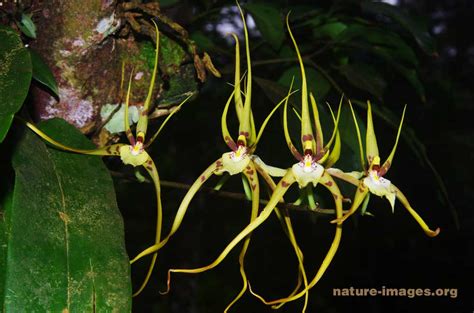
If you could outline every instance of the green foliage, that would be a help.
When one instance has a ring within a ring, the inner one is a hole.
[[[284,28],[283,21],[281,17],[280,10],[273,7],[267,4],[255,3],[250,3],[245,6],[245,9],[249,11],[254,19],[256,24],[264,39],[276,50],[280,47],[284,40]]]
[[[33,133],[25,132],[19,141],[13,157],[13,167],[15,171],[15,183],[11,201],[4,207],[2,227],[7,235],[1,237],[4,257],[0,275],[3,288],[2,307],[7,311],[39,312],[43,311],[65,312],[77,312],[108,311],[127,312],[131,310],[131,288],[128,259],[124,244],[122,219],[116,204],[112,180],[108,171],[99,158],[68,153],[48,147]],[[41,126],[42,130],[67,144],[84,148],[93,148],[92,144],[72,126],[61,120],[50,120]]]
[[[57,84],[53,75],[48,65],[44,62],[42,58],[37,52],[33,50],[29,50],[30,52],[33,72],[32,73],[34,79],[47,87],[59,98],[59,92]]]
[[[2,142],[9,128],[15,113],[19,110],[25,99],[28,93],[29,88],[32,75],[32,68],[30,54],[23,45],[17,33],[9,28],[0,25],[0,100],[0,142]]]

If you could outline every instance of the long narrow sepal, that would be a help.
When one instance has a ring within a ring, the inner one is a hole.
[[[436,228],[436,230],[431,230],[421,217],[411,206],[408,200],[405,196],[396,186],[392,184],[392,186],[395,190],[397,199],[401,202],[406,209],[413,217],[423,230],[429,237],[434,237],[438,235],[440,231],[440,228]]]
[[[251,60],[250,56],[249,39],[247,27],[244,15],[239,3],[236,1],[237,6],[239,10],[243,24],[244,33],[245,41],[246,54],[247,64],[247,73],[245,89],[245,97],[241,119],[239,126],[239,135],[243,135],[247,140],[250,147],[254,142],[256,134],[253,132],[254,127],[252,127],[251,108],[252,81]]]
[[[307,287],[308,283],[306,272],[304,266],[304,257],[302,252],[297,242],[293,229],[291,221],[288,210],[284,208],[282,209],[277,207],[275,211],[276,214],[281,223],[285,233],[289,239],[295,252],[298,262],[298,270],[299,272],[297,284],[294,289],[289,296],[292,296],[297,293],[302,283]],[[260,164],[255,164],[256,169],[273,192],[277,187],[270,175],[263,168],[258,165]],[[304,306],[302,312],[304,313],[307,307],[308,299],[308,293],[305,298]],[[250,287],[250,282],[249,285],[249,289],[252,294],[261,300],[264,299],[253,291]],[[274,306],[274,310],[280,308],[284,303]],[[281,202],[285,201],[282,197]]]
[[[131,145],[135,145],[135,139],[130,128],[129,121],[129,104],[131,92],[132,79],[133,75],[133,69],[130,74],[127,90],[125,105],[124,116],[124,122],[125,132],[128,140]]]
[[[407,106],[405,105],[402,116],[397,133],[396,139],[394,145],[390,154],[387,159],[383,164],[379,172],[380,176],[383,176],[389,169],[392,163],[396,150],[401,132],[405,114],[406,108]]]
[[[325,153],[324,146],[324,139],[323,132],[320,121],[319,113],[316,101],[311,91],[310,94],[310,100],[312,108],[315,127],[316,152],[316,157],[317,159],[321,157]]]
[[[141,136],[145,136],[147,131],[149,110],[156,78],[158,65],[159,45],[159,41],[160,37],[158,27],[156,23],[152,19],[155,29],[155,36],[156,44],[155,53],[154,66],[150,83],[147,96],[144,104],[143,109],[140,114],[140,117],[136,128],[137,138]]]
[[[325,155],[317,162],[321,163],[325,162],[325,167],[329,168],[333,165],[339,160],[341,149],[341,142],[340,135],[338,129],[338,124],[340,116],[342,101],[342,96],[339,104],[338,113],[337,117],[334,116],[334,113],[330,105],[327,103],[334,124],[334,128],[333,133],[329,141],[323,150],[326,151]],[[334,147],[330,148],[334,140],[335,140]]]
[[[92,155],[107,156],[116,156],[120,154],[120,147],[125,146],[124,144],[115,144],[101,148],[89,150],[79,149],[70,147],[63,144],[53,139],[46,134],[38,128],[33,124],[29,122],[23,120],[17,117],[17,119],[21,121],[30,129],[40,137],[55,147],[62,150],[82,154]]]
[[[170,269],[168,272],[167,291],[163,292],[166,293],[170,291],[171,273],[199,273],[204,272],[213,268],[220,264],[236,245],[263,223],[271,214],[280,200],[284,195],[290,186],[295,182],[295,178],[290,170],[280,181],[268,203],[256,219],[248,225],[236,236],[234,238],[214,261],[208,265],[203,267],[192,269]]]
[[[214,172],[218,168],[222,166],[222,160],[220,159],[210,165],[199,177],[193,184],[188,191],[182,201],[175,216],[171,229],[168,235],[162,240],[158,243],[144,250],[135,257],[130,263],[132,264],[138,260],[161,249],[169,240],[179,228],[183,220],[188,208],[191,201],[194,197],[197,192],[200,188],[209,178]]]
[[[369,166],[371,164],[373,159],[377,156],[379,156],[379,152],[375,133],[373,123],[372,110],[370,101],[367,101],[368,108],[367,111],[367,118],[366,141],[366,155]]]
[[[367,196],[369,191],[367,187],[364,185],[363,181],[360,181],[359,185],[356,191],[351,207],[348,212],[347,212],[340,218],[335,219],[330,222],[332,223],[341,223],[343,222],[356,211],[365,199]]]
[[[167,123],[172,117],[175,113],[179,112],[181,108],[193,95],[193,93],[192,93],[181,102],[166,118],[160,126],[159,128],[151,138],[144,146],[145,148],[150,146],[154,141],[163,129]]]
[[[335,139],[336,135],[338,132],[338,128],[342,107],[342,103],[344,96],[345,95],[342,95],[339,103],[338,108],[337,116],[335,117],[334,113],[329,103],[326,103],[330,112],[333,121],[334,127],[332,134],[329,140],[326,144],[324,148],[325,151],[330,149],[330,148],[332,144]]]
[[[158,244],[160,242],[162,230],[162,211],[161,192],[159,175],[156,167],[152,159],[150,157],[143,166],[149,174],[154,184],[157,202],[156,232],[155,235],[155,244]],[[155,252],[152,257],[150,265],[145,278],[143,282],[139,288],[132,296],[134,297],[140,294],[146,286],[150,278],[156,263],[157,256],[157,252]]]
[[[294,157],[300,161],[304,160],[303,159],[303,158],[296,148],[292,142],[290,134],[289,133],[287,116],[288,118],[288,98],[285,99],[283,114],[283,123],[284,135],[288,146],[290,150]]]
[[[338,249],[340,243],[342,232],[342,224],[336,225],[336,229],[334,237],[330,247],[324,259],[315,276],[305,289],[294,295],[290,297],[284,298],[279,299],[271,301],[264,301],[265,304],[269,305],[273,305],[281,303],[285,303],[296,300],[300,298],[306,294],[310,289],[314,287],[321,278],[331,262]],[[321,178],[320,182],[332,193],[334,200],[336,204],[336,217],[341,219],[342,215],[342,197],[340,193],[339,189],[334,181],[330,175],[326,171]]]
[[[302,110],[301,117],[301,138],[303,149],[305,154],[309,152],[315,155],[315,139],[313,133],[309,112],[308,97],[307,84],[304,66],[300,52],[298,46],[289,26],[289,13],[286,17],[286,22],[288,31],[291,39],[294,45],[296,53],[298,58],[302,79],[302,85],[301,90],[302,94],[301,101]]]
[[[352,115],[355,127],[358,140],[360,156],[361,168],[362,166],[361,170],[365,171],[367,169],[365,163],[364,151],[363,146],[361,135],[359,127],[355,113],[353,109],[352,103],[351,103],[350,99],[348,100]]]
[[[240,70],[240,46],[239,39],[235,33],[231,33],[230,35],[234,38],[235,44],[235,63],[234,86],[234,99],[235,107],[239,123],[241,123],[242,114],[243,108],[243,104],[240,83],[241,83]]]
[[[252,223],[258,215],[259,204],[260,196],[260,190],[258,178],[256,169],[252,162],[250,162],[248,168],[243,172],[251,188],[251,198],[252,206],[251,210],[250,223]],[[223,312],[226,313],[243,295],[247,289],[248,283],[247,276],[245,272],[245,257],[248,247],[250,243],[251,236],[250,234],[245,238],[239,257],[239,268],[243,283],[242,287],[240,291],[234,299],[229,304]]]

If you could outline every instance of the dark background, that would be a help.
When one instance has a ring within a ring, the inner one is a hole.
[[[312,60],[330,72],[349,98],[371,99],[376,107],[388,109],[397,124],[404,104],[408,103],[405,125],[413,130],[423,146],[411,146],[412,132],[400,141],[394,164],[387,177],[405,193],[412,205],[432,228],[441,227],[441,234],[435,238],[427,237],[399,202],[393,215],[386,200],[372,197],[368,208],[375,216],[357,216],[344,223],[342,241],[335,258],[322,280],[311,291],[308,312],[446,312],[455,313],[472,312],[474,308],[472,273],[474,260],[472,203],[474,199],[472,179],[473,143],[472,138],[474,41],[471,32],[474,2],[466,0],[412,1],[396,1],[398,8],[424,26],[436,45],[435,53],[426,53],[413,37],[389,18],[363,12],[358,1],[275,1],[258,3],[278,8],[281,20],[290,8],[299,17],[298,7],[312,8],[325,12],[334,10],[339,17],[364,19],[384,30],[390,29],[399,34],[413,48],[419,63],[417,73],[425,91],[426,101],[403,79],[390,73],[390,67],[367,52],[356,48],[339,50],[338,55],[330,49]],[[158,267],[144,293],[134,300],[134,312],[221,312],[240,289],[241,281],[238,270],[238,252],[234,251],[223,264],[213,271],[197,275],[173,275],[171,294],[162,297],[157,291],[165,289],[167,268],[202,266],[213,260],[229,240],[248,223],[250,204],[244,201],[221,198],[204,192],[197,194],[179,231],[159,255]],[[220,116],[227,97],[233,88],[225,83],[233,80],[233,48],[217,30],[217,25],[232,19],[232,11],[221,9],[235,4],[225,1],[180,1],[169,6],[162,4],[167,14],[182,25],[192,34],[199,31],[213,44],[206,48],[224,75],[222,79],[211,79],[202,85],[200,96],[176,115],[160,137],[152,152],[162,179],[191,184],[208,165],[229,149],[224,145],[220,132]],[[247,272],[254,288],[270,299],[286,295],[296,284],[297,264],[290,246],[274,216],[253,234],[247,258]],[[152,241],[154,202],[152,186],[116,179],[117,193],[126,224],[126,237],[131,257],[145,247],[145,241]],[[291,215],[298,239],[304,254],[308,276],[312,277],[328,248],[334,232],[330,216],[318,216],[314,213],[294,211]],[[387,84],[380,100],[336,72],[337,58],[345,54],[351,59],[377,66]],[[336,297],[332,295],[333,288],[457,288],[458,297]],[[271,80],[279,78],[286,69],[297,64],[293,61],[284,61],[258,66],[259,61],[281,58],[281,50],[272,49],[255,27],[251,28],[251,44],[254,75]],[[267,163],[284,167],[295,163],[283,140],[281,116],[277,115],[270,123],[257,152]],[[377,115],[374,119],[382,159],[389,154],[396,135],[396,129]],[[304,53],[319,49],[327,43],[325,38],[316,38],[307,24],[293,31]],[[252,105],[258,126],[274,103],[255,81]],[[163,187],[166,232],[185,191]],[[233,308],[231,312],[272,312],[247,293]],[[428,161],[434,166],[445,186],[458,220],[457,228],[453,212]],[[147,262],[143,261],[132,267],[135,284],[141,282]],[[240,177],[232,177],[223,189],[241,193]],[[278,312],[299,312],[303,304],[301,299],[285,306]],[[324,98],[335,106],[341,94],[332,86]],[[230,111],[229,120],[234,135],[237,131],[234,112]],[[365,121],[366,115],[363,107],[357,107],[358,115]],[[286,31],[282,47],[291,47]],[[136,199],[151,199],[147,202],[136,204]],[[416,157],[424,150],[427,159]],[[343,154],[341,164],[350,164]],[[217,181],[210,180],[208,187]]]

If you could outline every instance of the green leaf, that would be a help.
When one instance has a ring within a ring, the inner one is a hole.
[[[370,27],[358,24],[350,24],[348,28],[337,37],[337,41],[350,42],[356,43],[356,48],[363,43],[368,43],[365,45],[360,46],[365,49],[370,49],[372,52],[377,53],[383,52],[398,62],[403,62],[414,66],[418,66],[418,60],[416,55],[412,48],[397,34],[385,29],[378,27]]]
[[[313,36],[316,38],[327,37],[332,38],[336,38],[336,37],[347,29],[347,25],[341,22],[335,21],[336,22],[332,22],[321,25],[317,27],[313,28]]]
[[[26,14],[22,14],[21,21],[17,24],[21,31],[27,36],[31,38],[36,39],[36,26],[32,20],[30,15]]]
[[[366,64],[358,63],[353,64],[347,64],[339,67],[338,69],[341,74],[346,77],[349,82],[354,86],[360,89],[367,91],[379,99],[382,99],[384,91],[386,87],[386,83],[384,79],[372,66]]]
[[[28,93],[32,75],[32,66],[29,52],[23,45],[17,33],[10,28],[0,25],[0,116],[0,143],[4,139],[9,128],[14,114],[20,109]]]
[[[399,8],[386,3],[380,2],[373,2],[367,1],[361,3],[362,10],[368,12],[375,14],[379,14],[384,15],[389,17],[399,24],[409,32],[410,32],[422,50],[426,53],[430,55],[437,55],[434,40],[428,32],[426,28],[422,26],[420,22],[405,13]]]
[[[321,100],[325,98],[331,88],[330,82],[318,71],[312,68],[308,67],[305,69],[308,86],[309,91],[312,91],[314,95],[317,100]],[[301,74],[299,66],[293,66],[285,71],[278,80],[278,83],[288,87],[290,86],[293,76],[294,78],[294,88],[301,89]]]
[[[59,93],[57,84],[52,72],[48,66],[37,52],[31,49],[30,50],[31,59],[33,70],[32,75],[34,79],[41,83],[47,87],[59,98]]]
[[[5,212],[7,231],[7,250],[6,263],[3,268],[5,297],[2,306],[5,311],[34,312],[131,312],[131,288],[129,262],[125,249],[123,222],[116,203],[112,180],[108,171],[99,157],[82,155],[59,151],[46,146],[43,141],[30,131],[25,130],[13,154],[13,167],[15,171],[15,182],[12,206]],[[92,144],[76,129],[62,120],[56,119],[42,124],[41,129],[59,141],[78,148],[93,148]]]
[[[271,46],[276,50],[280,47],[283,42],[285,33],[284,28],[283,21],[280,15],[280,11],[277,9],[266,4],[250,3],[244,6],[251,14],[255,21],[257,27],[262,35]]]

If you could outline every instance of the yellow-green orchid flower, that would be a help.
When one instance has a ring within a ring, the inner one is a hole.
[[[130,76],[126,97],[124,118],[125,132],[130,144],[114,144],[102,148],[91,150],[78,149],[66,146],[58,142],[44,133],[34,125],[25,121],[26,126],[49,143],[58,148],[63,150],[82,154],[104,156],[119,156],[124,164],[136,167],[143,166],[152,179],[155,187],[157,202],[157,217],[156,226],[155,243],[159,243],[161,238],[162,226],[162,210],[160,184],[158,172],[154,162],[145,149],[152,144],[168,121],[191,96],[188,96],[165,120],[148,142],[145,142],[145,136],[147,132],[148,124],[148,117],[158,65],[159,45],[159,31],[157,26],[154,22],[156,35],[156,47],[153,71],[146,99],[144,103],[136,129],[136,138],[132,133],[129,123],[128,109],[131,92],[131,85],[132,73]],[[138,295],[146,285],[151,275],[158,255],[154,253],[146,276],[141,286],[134,294],[134,296]],[[122,69],[122,84],[123,82],[123,75],[124,69]]]
[[[367,166],[365,163],[362,142],[360,132],[351,103],[349,102],[352,112],[359,143],[361,163],[364,172],[357,176],[340,171],[336,169],[327,169],[334,176],[344,180],[358,187],[357,188],[353,203],[349,211],[344,216],[332,221],[335,223],[341,223],[354,213],[363,202],[368,200],[369,192],[380,197],[384,197],[389,201],[393,212],[395,203],[395,199],[398,199],[415,219],[429,237],[436,237],[440,231],[439,227],[433,232],[418,214],[411,206],[404,194],[389,180],[383,177],[387,172],[392,164],[400,135],[405,114],[406,106],[403,111],[394,146],[386,161],[382,164],[379,154],[378,147],[373,125],[372,112],[371,104],[368,100],[367,119],[366,150]]]
[[[154,253],[163,247],[179,228],[190,204],[196,193],[207,180],[213,175],[221,175],[225,173],[232,175],[241,174],[245,177],[244,184],[250,186],[250,196],[252,204],[250,223],[257,217],[260,197],[259,173],[270,187],[274,186],[271,176],[283,176],[285,171],[265,164],[254,152],[266,126],[271,117],[280,105],[284,103],[284,99],[274,107],[265,120],[257,134],[251,107],[252,83],[252,74],[248,33],[244,15],[238,3],[237,3],[243,22],[244,28],[247,69],[247,77],[243,91],[241,90],[240,57],[240,48],[238,38],[235,34],[231,34],[235,40],[235,66],[234,89],[227,101],[222,114],[221,124],[223,139],[231,151],[225,153],[205,170],[193,184],[183,199],[178,209],[169,234],[160,242],[144,250],[133,259],[132,263],[149,254]],[[298,282],[301,283],[301,279],[307,281],[303,266],[303,257],[295,239],[291,223],[287,215],[279,212],[278,216],[282,222],[285,232],[289,238],[298,259],[300,276]],[[225,313],[245,293],[248,284],[244,266],[245,255],[250,241],[250,236],[246,236],[239,258],[240,271],[243,282],[243,286],[239,293],[227,307]],[[233,99],[239,123],[239,133],[236,141],[231,137],[227,124],[227,112]],[[219,263],[200,269],[178,270],[170,270],[170,272],[179,272],[196,273],[211,269]],[[291,88],[286,98],[291,95]]]

